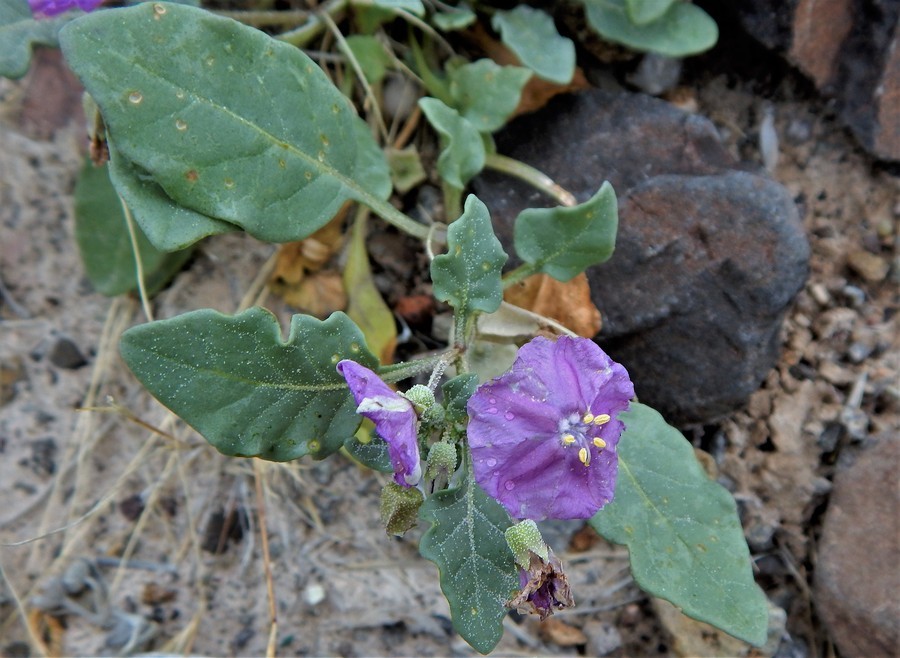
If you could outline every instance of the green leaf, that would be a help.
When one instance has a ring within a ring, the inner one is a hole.
[[[401,10],[406,11],[418,17],[423,17],[425,13],[425,8],[421,0],[370,0],[373,6],[394,11]]]
[[[473,194],[466,199],[463,215],[449,225],[447,235],[448,252],[437,256],[432,260],[431,267],[434,294],[437,299],[449,303],[458,315],[466,317],[477,311],[490,313],[498,309],[502,301],[501,269],[508,258],[493,230],[489,213],[485,205]]]
[[[419,100],[419,104],[429,122],[441,136],[441,142],[444,147],[439,157],[437,165],[440,176],[456,189],[463,189],[470,179],[483,169],[485,162],[485,148],[478,130],[455,110],[435,98],[426,97]]]
[[[124,333],[119,348],[129,368],[155,397],[205,437],[222,454],[285,461],[309,454],[320,459],[339,449],[361,423],[355,403],[335,365],[346,357],[373,369],[378,361],[367,349],[361,332],[346,315],[337,312],[325,321],[297,314],[292,318],[288,340],[283,342],[277,319],[265,309],[253,308],[232,317],[206,309],[135,327]]]
[[[345,442],[344,447],[351,457],[363,465],[373,470],[384,473],[392,473],[394,469],[390,457],[387,444],[382,438],[375,436],[367,443],[361,443],[355,435]]]
[[[56,46],[58,42],[58,33],[61,27],[81,13],[68,12],[64,15],[40,20],[34,19],[27,0],[3,0],[0,4],[0,76],[11,78],[18,78],[24,75],[29,67],[33,47],[37,45]]]
[[[444,383],[441,387],[443,394],[443,403],[445,407],[448,422],[464,422],[468,419],[467,404],[469,399],[474,393],[478,385],[477,376],[473,373],[466,373],[452,378]]]
[[[137,289],[138,285],[133,247],[119,198],[109,179],[107,166],[97,167],[87,160],[80,173],[74,194],[75,212],[75,236],[86,272],[94,288],[103,295],[114,296]],[[168,254],[153,247],[139,227],[135,225],[136,239],[142,263],[145,287],[151,294],[158,290],[176,274],[191,255],[191,249]]]
[[[477,16],[469,7],[462,5],[455,7],[445,5],[442,11],[438,12],[433,15],[432,20],[435,26],[444,31],[450,31],[461,30],[471,25],[477,20]]]
[[[324,225],[349,198],[377,207],[391,193],[387,164],[366,126],[318,66],[298,49],[230,19],[218,17],[206,11],[162,2],[150,2],[124,9],[107,10],[84,16],[60,30],[60,42],[68,62],[100,107],[112,145],[165,192],[172,201],[202,215],[235,224],[262,240],[279,242],[302,239]]]
[[[119,155],[114,146],[110,145],[109,177],[115,188],[130,208],[136,222],[153,245],[163,251],[174,251],[184,249],[204,237],[239,230],[239,226],[201,214],[175,203],[153,179],[149,174]]]
[[[676,0],[626,0],[628,16],[632,23],[636,25],[644,25],[658,19],[664,15]]]
[[[456,109],[478,132],[494,132],[503,126],[519,104],[522,90],[532,73],[527,69],[513,66],[501,66],[488,59],[481,59],[476,62],[465,64],[450,71],[450,92]]]
[[[606,181],[594,196],[586,202],[573,207],[558,207],[550,209],[526,209],[519,214],[514,225],[514,242],[517,255],[525,262],[536,266],[536,271],[543,272],[560,281],[568,281],[591,265],[607,260],[614,251],[618,223],[617,202],[614,190]]]
[[[716,626],[740,639],[759,646],[766,641],[768,618],[767,598],[754,581],[749,551],[743,535],[734,500],[727,490],[710,480],[697,460],[690,443],[652,408],[632,401],[630,410],[621,416],[626,428],[618,447],[619,471],[614,500],[590,520],[590,524],[611,542],[628,545],[634,578],[641,588],[653,595],[668,600],[689,616]]]
[[[492,20],[492,27],[500,33],[502,42],[512,51],[523,65],[533,70],[538,77],[559,84],[568,84],[573,78],[575,67],[575,47],[573,41],[559,34],[551,16],[544,12],[526,5],[518,5],[515,9],[508,11],[497,11]]]
[[[644,25],[636,25],[630,20],[623,0],[582,0],[585,5],[586,18],[591,26],[604,38],[639,51],[653,52],[670,57],[682,57],[699,53],[711,48],[718,40],[718,29],[714,20],[705,12],[694,4],[676,3],[660,18]]]
[[[432,524],[420,541],[419,549],[422,556],[439,566],[441,588],[449,603],[454,628],[477,651],[486,654],[496,646],[503,634],[502,622],[507,612],[505,604],[518,586],[517,568],[503,532],[510,525],[509,516],[500,504],[485,494],[469,477],[461,487],[442,491],[428,498],[420,510],[420,518]]]
[[[385,151],[390,168],[392,181],[395,189],[403,195],[407,192],[416,187],[427,179],[427,175],[415,146],[411,145],[403,149],[389,148]]]
[[[359,64],[368,83],[376,84],[383,79],[391,60],[380,41],[373,36],[356,34],[346,37],[347,44]]]
[[[373,281],[365,244],[366,230],[365,215],[358,215],[351,230],[343,276],[343,282],[348,298],[347,314],[357,325],[363,333],[370,350],[384,363],[390,363],[393,359],[397,336],[394,317]]]

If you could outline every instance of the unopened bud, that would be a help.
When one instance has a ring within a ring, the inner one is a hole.
[[[457,466],[457,451],[454,445],[441,441],[432,444],[427,457],[426,480],[432,480],[441,475],[447,477],[455,471]]]
[[[549,558],[549,550],[541,535],[540,531],[533,520],[527,519],[506,529],[505,536],[509,547],[514,554],[516,563],[524,569],[528,569],[531,561],[529,553],[534,553],[546,562]]]
[[[402,394],[415,406],[416,410],[420,413],[429,409],[435,405],[435,397],[433,391],[425,385],[417,384]]]

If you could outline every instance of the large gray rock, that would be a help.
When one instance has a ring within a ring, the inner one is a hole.
[[[759,385],[778,357],[778,333],[785,311],[807,276],[809,247],[788,191],[770,179],[740,170],[720,144],[714,127],[706,119],[684,113],[665,102],[640,95],[594,91],[557,100],[540,112],[516,122],[497,138],[500,152],[540,168],[583,201],[596,192],[603,180],[611,180],[620,201],[620,222],[616,253],[607,263],[588,269],[593,298],[605,320],[599,343],[630,370],[639,397],[677,423],[707,422],[739,406]],[[490,208],[500,240],[511,249],[513,221],[522,208],[551,205],[532,189],[499,175],[485,174],[475,181],[475,191]]]
[[[896,476],[900,469],[900,441],[896,437],[884,441],[863,453],[852,466],[838,473],[825,520],[815,573],[814,596],[818,611],[842,656],[895,657],[900,654],[900,523],[900,490]]]

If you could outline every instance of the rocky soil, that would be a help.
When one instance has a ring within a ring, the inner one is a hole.
[[[379,527],[377,501],[382,479],[343,460],[273,464],[223,458],[148,396],[120,362],[115,347],[122,330],[146,319],[135,299],[101,297],[87,283],[75,248],[71,194],[85,148],[77,86],[49,51],[22,82],[0,81],[0,559],[0,655],[117,655],[148,650],[201,655],[261,655],[272,641],[280,655],[474,655],[452,632],[433,566],[417,557],[415,533],[402,540],[387,538]],[[689,69],[669,99],[690,112],[680,122],[702,122],[703,149],[693,151],[694,167],[708,167],[731,179],[750,176],[779,200],[780,213],[801,227],[810,248],[808,278],[796,282],[797,296],[773,306],[773,365],[764,369],[738,409],[700,407],[680,419],[685,434],[708,455],[707,466],[736,496],[760,581],[773,605],[771,646],[756,651],[694,624],[643,594],[630,579],[626,554],[577,524],[554,523],[545,534],[567,563],[578,606],[542,624],[511,614],[497,655],[522,655],[888,655],[897,647],[898,572],[885,567],[900,563],[896,474],[900,465],[900,298],[900,185],[895,168],[864,153],[827,101],[786,65],[743,66],[718,51]],[[264,288],[275,248],[236,234],[211,238],[153,306],[158,319],[203,306],[229,312],[254,303],[267,305],[285,322],[292,311]],[[658,113],[676,110],[623,95],[616,80],[600,81],[607,93]],[[275,607],[270,609],[260,527],[267,529]],[[398,270],[396,249],[373,254],[382,273]],[[641,180],[622,184],[623,209],[633,206]],[[734,236],[735,249],[752,253],[760,238]],[[683,380],[672,379],[673,400],[688,398]],[[620,134],[647,114],[626,113]],[[660,166],[665,158],[645,150],[647,166]],[[716,357],[723,371],[746,362]],[[626,146],[642,156],[630,134]],[[590,171],[569,160],[571,172]]]

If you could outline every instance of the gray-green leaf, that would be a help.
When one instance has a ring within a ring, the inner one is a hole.
[[[560,281],[568,281],[591,265],[607,260],[614,251],[618,223],[617,202],[614,190],[606,181],[597,193],[587,202],[571,207],[558,207],[550,209],[526,209],[519,214],[514,225],[514,242],[517,255],[525,262],[534,265],[537,271],[543,272]]]
[[[636,25],[644,25],[654,21],[663,16],[676,0],[626,0],[628,15],[632,23]]]
[[[253,308],[232,317],[206,309],[134,327],[123,334],[119,349],[132,372],[157,399],[192,426],[218,450],[227,455],[286,461],[309,454],[320,459],[338,450],[362,422],[345,381],[334,366],[346,357],[373,369],[378,361],[367,349],[361,332],[346,315],[337,312],[323,322],[305,315],[293,315],[288,339],[284,342],[277,319],[265,309]]]
[[[512,66],[501,66],[488,59],[481,59],[475,62],[465,64],[450,71],[450,92],[454,102],[454,108],[480,132],[494,132],[503,126],[519,104],[522,90],[532,73],[528,69]]]
[[[205,216],[235,224],[262,240],[279,242],[301,239],[325,224],[348,198],[376,207],[391,193],[387,163],[362,120],[316,64],[298,49],[230,19],[218,17],[206,11],[164,2],[149,2],[125,9],[106,10],[82,17],[60,30],[60,42],[67,60],[101,109],[111,142],[121,155],[147,174],[176,203]]]
[[[497,11],[492,20],[492,25],[500,34],[503,43],[509,47],[523,65],[533,70],[538,77],[559,84],[568,84],[573,78],[575,67],[575,46],[571,40],[559,34],[551,16],[540,10],[522,4],[509,11]]]
[[[652,408],[635,402],[621,417],[626,427],[618,448],[619,468],[615,498],[590,520],[590,524],[608,540],[628,546],[634,578],[641,588],[653,595],[668,600],[689,616],[716,626],[740,639],[760,646],[766,641],[768,614],[766,597],[754,581],[749,551],[743,535],[734,500],[727,490],[709,479],[697,460],[690,443]]]
[[[478,130],[455,110],[449,107],[436,98],[427,97],[419,100],[419,104],[429,122],[440,135],[443,149],[439,157],[437,165],[440,176],[456,189],[463,189],[470,179],[483,169],[486,156],[485,147]]]
[[[419,547],[421,555],[439,566],[441,588],[449,603],[454,628],[473,648],[484,654],[489,653],[503,636],[502,622],[507,613],[506,604],[518,586],[517,569],[503,532],[510,525],[509,516],[499,503],[485,494],[471,479],[467,479],[461,487],[442,491],[428,498],[420,510],[420,518],[433,525],[422,537]]]
[[[68,13],[56,17],[38,20],[33,18],[27,0],[3,0],[0,4],[0,76],[11,78],[18,78],[24,75],[29,67],[33,47],[37,45],[56,46],[58,41],[58,32],[63,25],[73,19],[78,14]]]
[[[119,197],[110,181],[106,165],[98,168],[87,160],[80,172],[74,195],[75,211],[75,236],[87,275],[95,289],[104,295],[113,296],[135,290],[138,286],[134,250]],[[151,294],[160,288],[180,270],[192,253],[189,249],[171,253],[159,251],[150,243],[139,227],[135,225],[136,241],[141,259],[145,287]]]
[[[624,0],[582,0],[585,5],[586,18],[591,26],[604,38],[639,51],[653,52],[670,57],[682,57],[706,51],[714,45],[718,38],[718,28],[714,20],[700,8],[693,4],[679,2],[673,5],[658,19],[643,25],[634,24],[629,17]]]
[[[498,309],[502,301],[502,289],[501,270],[508,257],[493,231],[489,213],[485,205],[474,195],[468,195],[462,216],[449,225],[447,237],[448,252],[434,258],[431,265],[434,295],[438,300],[448,302],[460,316],[467,317],[477,311],[490,313]]]

